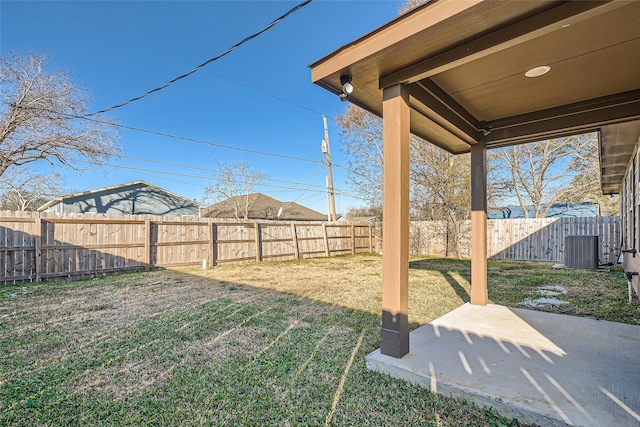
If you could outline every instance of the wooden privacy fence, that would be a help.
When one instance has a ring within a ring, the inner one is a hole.
[[[372,252],[376,248],[374,231],[370,224],[263,221],[246,222],[199,219],[184,220],[179,217],[85,214],[67,214],[0,211],[0,282],[63,280],[92,277],[101,274],[166,267],[215,265],[220,263],[294,259]]]
[[[603,263],[616,261],[621,242],[620,218],[616,216],[610,217],[562,218],[504,219],[488,221],[487,249],[489,258],[538,261],[564,262],[564,247],[565,237],[571,235],[599,235],[599,259]],[[452,237],[447,235],[447,225],[445,221],[416,221],[411,223],[411,249],[414,254],[441,256],[446,256],[448,240]],[[459,246],[461,257],[471,257],[470,233],[470,220],[461,225]]]

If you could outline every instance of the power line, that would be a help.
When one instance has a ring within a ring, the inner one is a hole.
[[[187,137],[183,137],[167,133],[140,128],[88,117],[84,116],[60,112],[54,110],[43,108],[26,107],[14,104],[18,108],[43,111],[60,115],[65,117],[90,121],[129,130],[188,142],[206,145],[253,154],[304,162],[322,164],[322,160],[316,160],[261,151],[221,144]]]
[[[311,185],[310,183],[309,187],[298,196],[294,201],[295,202],[299,201],[306,192],[311,189]],[[316,180],[320,174],[321,169],[319,169],[312,181],[312,183],[315,183]]]
[[[295,202],[301,202],[305,200],[307,200],[313,197],[317,197],[317,194],[311,194],[302,198],[296,199]],[[324,199],[325,197],[326,199],[326,194],[325,194],[320,197],[322,198],[317,201]],[[316,203],[315,201],[314,203]]]
[[[214,174],[220,174],[224,171],[213,169],[194,166],[163,161],[136,157],[124,155],[115,155],[119,159],[126,159],[135,161],[151,163],[174,167],[202,171]],[[271,178],[265,178],[265,180],[287,184],[300,185],[311,175],[322,170],[320,166],[311,172],[300,181],[296,182]],[[83,163],[101,166],[112,167],[111,171],[107,172],[103,177],[94,182],[91,186],[103,179],[115,169],[113,168],[123,168],[126,166],[120,166],[92,161],[74,160]],[[313,182],[308,185],[308,188],[313,186],[324,189],[324,186],[315,184]],[[290,187],[279,187],[286,189],[278,193],[279,194],[290,189],[296,189],[300,190],[300,188]],[[27,143],[28,140],[18,138],[13,138]],[[235,176],[239,174],[235,173],[231,174]],[[215,179],[210,177],[207,179]]]
[[[307,178],[313,174],[315,174],[312,179],[310,184],[307,187],[301,194],[302,195],[306,193],[312,186],[319,187],[321,186],[319,186],[314,184],[314,183],[317,178],[317,177],[322,170],[322,168],[317,168],[317,169],[313,171],[306,176],[295,185],[301,185]],[[289,191],[285,189],[273,195],[273,197],[274,197],[287,191]],[[302,197],[300,196],[293,202],[296,202],[299,197]]]
[[[320,202],[321,201],[326,198],[326,194],[323,194],[318,198],[315,199],[311,202],[306,203],[309,205],[313,205]],[[316,196],[318,195],[314,195],[312,196]]]
[[[287,191],[303,191],[301,195],[294,201],[298,201],[307,191],[320,192],[326,191],[325,187],[314,183],[307,184],[305,188],[295,187],[302,184],[310,176],[314,174],[313,180],[314,182],[322,168],[316,168],[301,180],[296,182],[271,178],[265,178],[270,181],[293,185],[288,187],[263,184],[260,186],[278,188],[284,189],[275,194],[274,196],[278,195]],[[76,159],[77,162],[112,168],[105,175],[93,183],[99,182],[116,169],[122,169],[136,171],[140,173],[147,172],[209,180],[213,180],[216,178],[202,176],[139,168],[130,166],[118,165],[94,161],[89,161]],[[217,174],[223,172],[218,170],[187,165],[123,155],[117,155],[118,158],[163,165],[187,169],[196,170]],[[344,190],[336,189],[336,193],[343,196],[361,199],[357,196],[348,193]],[[160,178],[171,181],[200,187],[199,185],[188,182],[173,180],[162,177]],[[314,190],[310,187],[316,187],[320,189]],[[239,183],[235,180],[234,183]],[[19,140],[26,141],[24,139]]]
[[[194,67],[195,64],[189,61],[128,36],[120,33],[112,29],[92,21],[63,9],[58,6],[46,1],[39,0],[40,3],[73,17],[79,20],[108,32],[124,39],[161,54]],[[322,115],[322,113],[302,105],[273,94],[241,82],[224,75],[217,73],[205,68],[204,71],[215,76],[226,80],[233,83],[282,102],[312,113],[318,115]]]
[[[169,166],[202,171],[218,174],[224,172],[219,170],[194,166],[179,164],[168,162],[156,160],[140,158],[129,156],[123,155],[119,155],[116,157],[132,160]],[[281,180],[272,178],[266,178],[267,181],[279,182],[281,183],[292,184],[292,181]],[[324,186],[311,184],[310,185],[321,188],[324,188]],[[304,177],[302,181],[294,184],[301,184],[308,177]],[[308,176],[321,169],[317,168],[308,175]]]
[[[24,107],[16,105],[18,108],[22,108],[36,110],[45,111],[63,116],[106,124],[122,128],[165,137],[191,142],[209,145],[232,150],[237,150],[254,154],[262,155],[292,160],[323,164],[322,160],[316,160],[276,154],[274,153],[261,152],[256,150],[245,149],[188,138],[173,135],[119,124],[72,114],[58,112],[54,110],[39,108]],[[135,160],[164,164],[180,167],[205,170],[211,172],[217,172],[214,170],[183,165],[173,164],[166,162],[155,161],[137,158],[121,155],[120,158],[128,158]],[[338,164],[333,165],[344,170],[350,172],[363,176],[365,175],[347,167]],[[339,194],[363,200],[367,200],[360,197],[346,193],[342,189]],[[95,162],[83,162],[92,164],[100,164]],[[104,166],[117,167],[105,163]],[[282,181],[280,182],[293,183],[289,181]],[[75,161],[82,162],[80,159]],[[273,179],[269,179],[275,181],[280,181]],[[320,187],[320,185],[314,185]]]
[[[185,185],[188,185],[202,189],[202,185],[193,183],[193,182],[182,181],[165,177],[166,176],[159,176],[155,174],[151,173],[143,172],[138,171],[137,173],[154,178],[159,179],[166,181],[173,182]]]
[[[281,16],[277,18],[261,30],[247,37],[234,45],[221,54],[214,57],[197,66],[192,70],[169,81],[163,85],[150,90],[139,96],[130,99],[122,103],[93,113],[87,114],[87,116],[92,116],[110,111],[122,107],[146,97],[153,93],[157,92],[164,89],[172,84],[193,74],[209,64],[227,55],[240,46],[267,31],[281,21],[291,14],[309,4],[313,0],[306,0],[291,9]]]
[[[91,164],[101,166],[110,167],[127,170],[162,174],[166,175],[184,177],[209,181],[214,180],[214,178],[206,176],[181,173],[142,168],[130,166],[118,165],[110,163],[98,162],[78,159],[74,160],[80,163]],[[301,188],[297,188],[288,186],[267,184],[258,184],[258,186],[271,188],[275,188],[289,190],[304,190]],[[357,199],[366,200],[366,199],[360,197],[346,192],[342,190],[336,190],[337,194]],[[306,191],[310,191],[319,193],[323,193],[327,190],[321,189],[311,189],[307,188]],[[290,182],[294,184],[296,183]]]
[[[187,137],[183,137],[171,134],[143,129],[130,126],[115,124],[115,126],[125,129],[149,134],[189,142],[212,146],[220,148],[244,152],[252,154],[260,155],[290,160],[321,164],[322,160],[317,160],[273,153],[250,149],[231,146]],[[91,121],[93,119],[84,118]]]
[[[183,137],[175,135],[116,123],[83,116],[60,112],[51,109],[26,107],[15,104],[16,107],[20,108],[44,111],[70,118],[85,120],[117,127],[128,130],[189,142],[212,146],[220,148],[244,152],[252,154],[267,156],[289,160],[306,162],[319,164],[323,164],[323,160],[316,160],[260,151],[221,144],[211,142],[187,137]],[[367,176],[349,167],[334,163],[333,166],[354,174],[365,177]],[[342,195],[362,200],[367,200],[354,195],[350,195],[340,190]],[[128,156],[120,156],[125,158]]]
[[[110,171],[105,173],[103,170],[103,176],[92,183],[84,188],[85,191],[91,188],[96,184],[107,177],[107,175],[108,175],[116,169],[114,168],[113,167]]]
[[[281,189],[271,197],[274,197],[287,191],[303,191],[293,202],[299,202],[308,199],[326,191],[325,187],[314,183],[314,182],[322,168],[316,168],[300,181],[296,182],[267,178],[270,181],[294,185],[289,186],[262,184],[257,186]],[[111,168],[111,170],[95,182],[99,182],[116,169],[122,169],[131,171],[165,180],[193,186],[201,188],[203,186],[190,182],[180,181],[153,174],[157,174],[191,178],[209,181],[216,179],[209,176],[194,175],[128,166],[119,165],[95,161],[91,161],[75,159],[76,162]],[[217,170],[148,159],[139,158],[131,156],[121,155],[116,157],[131,160],[159,164],[169,166],[202,171],[213,173],[219,173],[222,171]],[[349,193],[344,190],[335,188],[335,195],[343,196],[366,201],[367,199]],[[315,174],[312,182],[303,188],[297,187],[303,183],[309,176]],[[317,193],[303,197],[306,192]],[[316,187],[320,189],[313,189],[310,187]],[[233,181],[235,184],[240,182]]]

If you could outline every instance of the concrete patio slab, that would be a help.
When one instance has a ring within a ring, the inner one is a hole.
[[[636,326],[585,318],[491,305],[483,306],[465,305],[412,332],[410,336],[410,353],[400,359],[384,356],[377,350],[367,356],[367,368],[419,384],[441,394],[467,398],[479,404],[492,406],[502,414],[544,426],[558,426],[567,425],[600,427],[609,426],[640,426],[640,326]]]

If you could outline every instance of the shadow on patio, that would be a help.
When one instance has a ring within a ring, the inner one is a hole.
[[[412,332],[410,336],[410,353],[401,359],[384,356],[377,350],[367,357],[367,365],[370,369],[415,382],[441,394],[462,397],[495,407],[502,413],[526,421],[544,425],[627,426],[640,426],[640,389],[635,367],[640,349],[640,327],[618,323],[491,305],[485,307],[465,305]]]

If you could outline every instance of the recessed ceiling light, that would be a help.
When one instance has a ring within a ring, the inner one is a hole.
[[[530,78],[542,76],[550,71],[550,67],[548,66],[539,66],[531,69],[525,72],[525,76]]]

